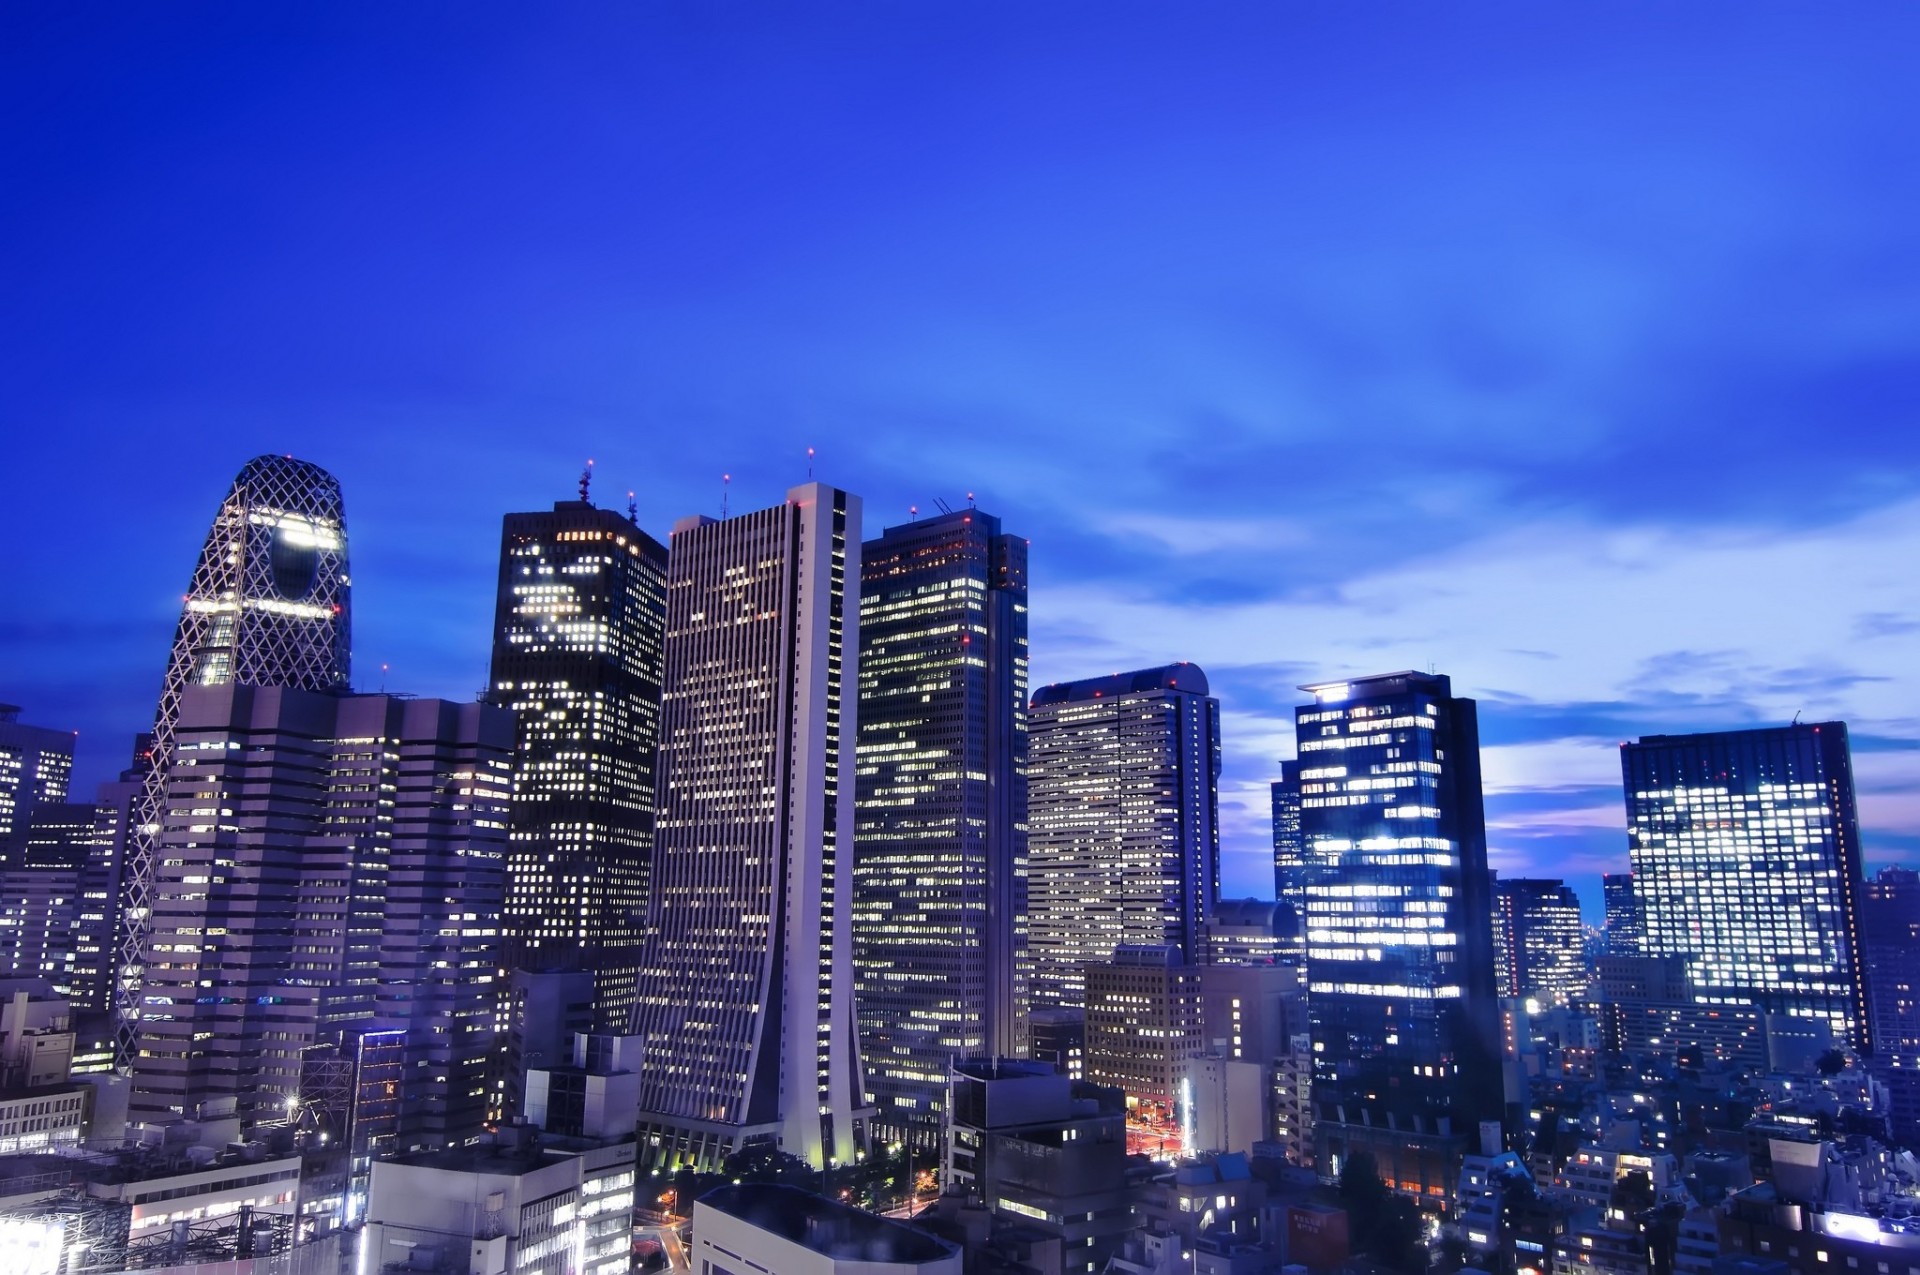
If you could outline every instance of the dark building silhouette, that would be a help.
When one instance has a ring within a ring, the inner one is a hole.
[[[1906,867],[1886,867],[1865,884],[1861,916],[1862,961],[1869,991],[1870,1034],[1873,1044],[1872,1071],[1890,1086],[1894,1139],[1910,1148],[1920,1149],[1920,874]]]
[[[1389,1186],[1436,1207],[1453,1197],[1461,1155],[1478,1148],[1480,1125],[1502,1117],[1497,1000],[1475,702],[1453,696],[1446,676],[1406,672],[1303,687],[1316,701],[1296,709],[1304,853],[1309,865],[1305,898],[1316,1164],[1323,1174],[1336,1176],[1354,1153],[1370,1152]]]
[[[591,970],[594,974],[596,1025],[624,1030],[631,1020],[645,923],[653,826],[664,634],[666,549],[625,516],[588,504],[584,478],[581,500],[557,502],[550,512],[506,514],[503,524],[489,696],[517,715],[514,790],[507,868],[505,959],[514,968]]]
[[[938,1138],[953,1057],[1025,1054],[1027,979],[1027,543],[1003,533],[998,519],[971,508],[888,529],[861,549],[860,705],[854,851],[853,953],[866,1080],[881,1128],[891,1137]]]

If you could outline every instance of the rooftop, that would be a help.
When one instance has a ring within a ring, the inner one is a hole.
[[[951,1244],[909,1226],[791,1186],[762,1183],[725,1184],[701,1197],[696,1204],[708,1207],[835,1260],[906,1263],[924,1263],[954,1256],[959,1251]]]
[[[1110,699],[1132,694],[1141,694],[1170,689],[1201,695],[1209,695],[1209,684],[1203,669],[1189,662],[1180,662],[1155,668],[1044,686],[1033,696],[1032,705],[1037,706],[1100,699]]]

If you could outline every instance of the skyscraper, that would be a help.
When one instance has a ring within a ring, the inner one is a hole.
[[[442,1146],[478,1132],[487,1109],[513,727],[509,713],[491,706],[375,695],[345,696],[234,684],[183,689],[174,717],[175,747],[164,793],[131,1108],[132,1118],[160,1125],[231,1105],[247,1127],[277,1122],[299,1092],[304,1051],[345,1028],[375,1026],[406,1032],[406,1069],[401,1083],[409,1145]]]
[[[1866,995],[1859,965],[1858,905],[1863,883],[1847,728],[1842,722],[1640,739],[1621,748],[1633,888],[1644,917],[1647,956],[1684,956],[1693,997],[1705,1005],[1750,1006],[1762,1012],[1821,1017],[1837,1037],[1868,1049]]]
[[[785,504],[721,521],[694,516],[677,522],[671,540],[656,830],[649,919],[634,1031],[648,1038],[639,1104],[641,1156],[648,1166],[715,1165],[746,1142],[772,1144],[817,1165],[853,1156],[866,1119],[853,994],[851,915],[859,618],[853,588],[860,571],[860,501],[843,491],[812,482],[789,490]]]
[[[658,742],[667,551],[626,517],[588,504],[584,477],[581,500],[557,502],[551,512],[509,514],[504,518],[489,693],[493,702],[516,711],[518,736],[507,877],[506,962],[527,969],[586,968],[594,973],[596,1025],[624,1029],[631,1019],[645,915],[654,808],[654,757]]]
[[[1645,928],[1639,901],[1635,895],[1633,873],[1626,872],[1602,875],[1605,922],[1606,951],[1611,955],[1636,956],[1641,954],[1645,938]]]
[[[1357,1152],[1370,1152],[1389,1186],[1435,1204],[1452,1196],[1460,1155],[1473,1148],[1479,1125],[1502,1116],[1497,1002],[1475,702],[1453,696],[1446,676],[1405,672],[1303,687],[1316,701],[1296,709],[1306,883],[1307,958],[1317,1167],[1332,1176]]]
[[[74,738],[71,733],[20,723],[18,706],[0,703],[0,852],[6,851],[11,841],[24,831],[34,809],[41,804],[66,802],[73,764]]]
[[[937,1138],[954,1058],[1026,1054],[1027,544],[1003,533],[998,518],[970,509],[890,528],[862,547],[856,815],[853,879],[853,956],[867,1085],[877,1102],[879,1123],[893,1137]]]
[[[319,692],[343,693],[349,685],[350,643],[349,577],[343,503],[338,481],[317,466],[288,457],[260,456],[244,465],[218,510],[191,578],[169,656],[154,723],[151,766],[126,838],[126,890],[119,958],[120,1045],[125,1062],[136,1030],[149,929],[155,846],[174,749],[174,727],[183,693],[189,686],[284,686]]]
[[[1583,952],[1583,930],[1578,898],[1572,889],[1559,880],[1512,878],[1496,881],[1494,888],[1496,946],[1501,958],[1501,996],[1533,998],[1547,1006],[1564,1005],[1588,983]]]
[[[1871,1036],[1873,1043],[1872,1071],[1890,1087],[1894,1141],[1912,1149],[1920,1149],[1920,876],[1913,869],[1889,866],[1866,883],[1861,920],[1863,963],[1870,993]]]
[[[1217,782],[1220,769],[1219,710],[1202,669],[1189,662],[1040,688],[1029,717],[1029,940],[1033,963],[1032,1002],[1039,1007],[1082,1007],[1085,963],[1109,960],[1118,945],[1173,946],[1185,965],[1206,961],[1204,919],[1218,892]]]
[[[1304,854],[1301,839],[1299,760],[1281,760],[1281,777],[1270,784],[1275,888],[1275,897],[1298,909],[1304,898]]]

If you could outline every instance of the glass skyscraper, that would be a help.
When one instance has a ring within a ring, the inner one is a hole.
[[[1621,748],[1633,888],[1644,918],[1646,955],[1685,957],[1692,997],[1702,1005],[1749,1006],[1762,1012],[1823,1018],[1838,1038],[1866,1047],[1866,994],[1859,966],[1858,911],[1863,879],[1847,728],[1841,721],[1763,729],[1642,738]]]
[[[1889,1086],[1894,1140],[1911,1149],[1920,1149],[1920,876],[1912,868],[1885,867],[1866,884],[1861,920],[1863,960],[1869,990],[1873,1072]]]
[[[124,1063],[137,1029],[155,864],[154,853],[174,750],[173,734],[182,696],[190,686],[282,686],[317,692],[344,693],[349,687],[351,614],[347,540],[341,485],[327,470],[289,456],[262,455],[244,465],[216,513],[190,581],[168,659],[152,733],[151,764],[125,834],[124,899],[116,996],[120,1012],[119,1041]]]
[[[1605,917],[1606,951],[1612,955],[1628,956],[1642,954],[1645,936],[1645,928],[1638,899],[1634,892],[1633,873],[1603,874],[1602,882]]]
[[[889,1137],[937,1138],[954,1058],[1026,1054],[1027,543],[1003,533],[998,519],[970,508],[890,528],[862,548],[853,943],[866,1082]]]
[[[1297,911],[1304,898],[1304,853],[1301,836],[1299,760],[1282,760],[1280,778],[1271,782],[1270,789],[1275,888],[1275,897],[1292,905]]]
[[[654,757],[658,745],[667,550],[625,516],[589,504],[583,500],[557,502],[550,512],[512,513],[504,517],[489,694],[493,702],[516,711],[518,734],[507,880],[505,960],[517,969],[591,969],[595,979],[595,1016],[600,1029],[624,1029],[632,1016],[645,919],[655,794]]]
[[[19,707],[0,703],[0,853],[8,851],[11,842],[24,832],[37,805],[66,802],[71,778],[75,737],[69,732],[21,724]]]
[[[861,511],[859,498],[817,482],[790,489],[784,504],[720,521],[698,516],[678,521],[671,538],[656,830],[648,929],[633,1030],[646,1038],[638,1107],[639,1154],[644,1168],[716,1167],[744,1144],[772,1145],[818,1166],[850,1159],[864,1138],[865,1108],[855,1013],[851,926]]]
[[[1404,672],[1303,687],[1316,701],[1296,710],[1304,855],[1308,864],[1305,894],[1317,1166],[1335,1176],[1354,1153],[1369,1152],[1390,1187],[1437,1206],[1452,1198],[1460,1155],[1475,1147],[1480,1125],[1502,1116],[1497,1005],[1475,702],[1453,696],[1447,676]]]
[[[1084,1008],[1084,964],[1109,961],[1118,945],[1172,946],[1186,965],[1206,961],[1205,919],[1218,893],[1217,781],[1220,769],[1219,708],[1198,665],[1183,663],[1044,687],[1034,695],[1029,722],[1029,940],[1034,969],[1031,996],[1036,1008]]]
[[[1588,984],[1583,948],[1584,936],[1579,901],[1574,891],[1560,880],[1513,878],[1498,880],[1494,887],[1496,945],[1499,955],[1500,995],[1536,999],[1544,1006],[1564,1005]]]

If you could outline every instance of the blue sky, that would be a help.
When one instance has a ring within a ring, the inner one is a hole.
[[[109,773],[150,710],[190,559],[230,475],[255,452],[291,451],[336,471],[348,492],[360,681],[465,698],[483,685],[499,514],[565,497],[588,455],[606,504],[633,488],[650,529],[716,506],[726,470],[737,509],[776,501],[818,447],[820,475],[863,494],[874,527],[968,491],[1033,541],[1035,679],[1057,680],[1182,658],[1203,663],[1226,706],[1227,886],[1265,893],[1265,790],[1305,679],[1432,665],[1481,702],[1495,864],[1593,883],[1624,860],[1616,744],[1642,733],[1843,717],[1853,725],[1869,861],[1920,858],[1920,586],[1920,248],[1920,129],[1910,62],[1920,11],[1897,5],[753,5],[564,6],[12,8],[0,54],[0,458],[4,468],[0,694],[38,723],[78,727],[86,780]]]

